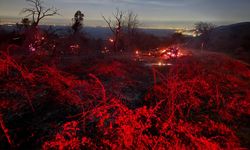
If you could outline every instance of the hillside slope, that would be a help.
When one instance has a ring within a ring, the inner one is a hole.
[[[205,46],[207,50],[210,50],[218,52],[222,52],[230,55],[238,59],[243,60],[249,63],[250,61],[250,22],[242,22],[244,23],[240,23],[224,26],[220,26],[215,28],[209,35],[208,40],[206,46]],[[202,37],[198,37],[191,42],[190,46],[196,48],[200,48],[201,46],[202,41]]]

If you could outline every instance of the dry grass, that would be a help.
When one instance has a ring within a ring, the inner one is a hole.
[[[1,148],[20,148],[67,149],[81,149],[85,148],[96,149],[194,149],[231,149],[249,146],[246,137],[239,133],[239,127],[246,124],[242,118],[250,115],[249,103],[250,71],[248,67],[240,63],[218,55],[207,55],[203,57],[194,56],[181,58],[176,61],[174,66],[167,68],[148,68],[134,62],[115,60],[94,60],[95,64],[86,66],[79,64],[72,71],[74,75],[46,65],[35,67],[24,66],[25,62],[20,61],[17,63],[15,59],[3,53],[0,58],[1,86],[0,98],[1,118],[2,129],[0,133]]]

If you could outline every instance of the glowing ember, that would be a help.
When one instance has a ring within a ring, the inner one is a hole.
[[[36,50],[31,43],[29,46],[29,50],[33,52],[36,51]]]
[[[108,48],[106,47],[103,48],[105,49],[101,51],[102,54],[109,53],[110,52]]]
[[[177,58],[181,57],[187,54],[183,54],[182,51],[181,53],[178,47],[170,47],[170,48],[163,50],[159,52],[161,57],[162,58],[166,59]]]
[[[70,45],[71,52],[76,54],[77,53],[79,52],[80,46],[79,44],[73,44],[75,45]]]
[[[81,47],[77,44],[73,45],[71,45],[70,48],[73,49],[79,49]]]
[[[171,54],[171,57],[176,57],[176,55],[175,54]]]
[[[157,62],[159,63],[156,65],[161,66],[166,66],[166,64],[161,62]]]
[[[114,41],[111,37],[109,40],[112,44]]]

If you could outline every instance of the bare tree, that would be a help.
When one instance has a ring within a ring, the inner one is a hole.
[[[129,50],[133,50],[136,46],[136,34],[138,33],[137,31],[139,24],[138,17],[137,13],[136,15],[133,11],[128,11],[125,17],[125,21],[124,26],[126,32],[125,33],[124,40],[126,41],[127,49]]]
[[[195,30],[197,35],[206,35],[207,34],[215,28],[215,25],[211,23],[203,22],[198,22],[200,23],[196,23],[195,26]]]
[[[83,26],[84,14],[82,12],[78,10],[75,14],[73,19],[72,19],[74,23],[73,22],[72,28],[74,31],[74,33],[78,32],[82,27]]]
[[[24,8],[21,13],[23,13],[28,14],[24,17],[28,17],[32,16],[32,24],[33,26],[37,26],[41,20],[45,18],[46,17],[54,16],[55,15],[59,15],[58,13],[58,9],[57,9],[53,7],[46,8],[43,4],[44,2],[40,0],[26,0],[31,7],[29,8]]]
[[[110,40],[113,44],[113,49],[114,51],[118,51],[119,49],[124,48],[132,49],[134,47],[135,43],[135,39],[134,39],[136,32],[137,29],[139,25],[139,22],[137,18],[139,16],[132,11],[125,12],[118,9],[117,8],[115,13],[113,13],[113,18],[108,18],[108,19],[103,16],[102,16],[104,19],[113,35],[113,39],[111,40]],[[126,42],[126,47],[125,46],[124,42],[125,44]]]
[[[206,48],[209,40],[209,35],[214,28],[215,28],[215,25],[211,23],[204,22],[200,22],[195,24],[195,29],[196,35],[200,36],[200,37],[202,41],[201,45],[201,49]]]
[[[122,27],[124,23],[124,12],[120,10],[117,8],[115,13],[113,13],[113,18],[115,19],[108,18],[108,19],[103,16],[102,16],[105,21],[107,24],[109,28],[113,35],[114,40],[113,38],[112,40],[113,44],[113,49],[116,53],[118,50],[118,48],[120,44],[121,37],[122,31],[121,32],[122,28]]]
[[[130,35],[134,34],[136,29],[138,28],[139,22],[137,18],[138,18],[138,15],[136,14],[132,11],[128,11],[128,12],[125,18],[125,25],[127,26],[125,26],[127,30],[127,33]]]

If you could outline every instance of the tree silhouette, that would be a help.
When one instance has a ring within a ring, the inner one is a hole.
[[[125,16],[124,26],[125,30],[125,37],[124,37],[126,42],[127,48],[128,50],[132,50],[135,49],[137,41],[136,38],[136,34],[138,33],[138,29],[137,31],[139,24],[138,17],[137,13],[136,15],[133,11],[128,11],[126,15]]]
[[[73,19],[72,19],[74,23],[73,22],[72,29],[74,30],[74,34],[75,33],[79,32],[83,25],[84,15],[81,11],[78,10],[75,14]]]
[[[215,28],[215,25],[211,23],[203,22],[198,22],[200,23],[196,23],[195,26],[195,30],[197,35],[206,35],[207,34]]]
[[[205,48],[206,47],[209,40],[209,35],[211,32],[215,27],[215,25],[211,23],[204,22],[200,22],[195,24],[195,29],[196,35],[200,36],[200,37],[202,41],[201,45],[201,49]]]
[[[57,15],[58,15],[58,9],[57,9],[53,7],[46,8],[43,4],[44,2],[40,0],[26,0],[31,7],[29,8],[24,8],[21,13],[23,13],[28,14],[24,17],[28,17],[32,16],[32,24],[33,26],[37,26],[41,20],[45,18],[46,17]]]
[[[127,31],[129,35],[133,35],[138,27],[139,23],[138,19],[137,19],[138,17],[139,16],[132,11],[128,11],[128,12],[125,18],[125,26],[127,29]]]
[[[21,21],[21,22],[23,26],[23,27],[28,28],[30,26],[31,22],[29,19],[30,18],[23,18]]]
[[[18,23],[16,23],[16,27],[19,32],[23,30],[24,29],[28,29],[29,26],[30,28],[31,22],[29,19],[30,18],[22,18],[21,23],[16,22]]]
[[[133,49],[135,46],[137,41],[136,40],[137,29],[139,24],[139,22],[137,18],[139,16],[132,11],[126,11],[128,12],[122,11],[117,8],[115,13],[113,13],[113,18],[109,17],[109,18],[102,16],[104,20],[107,24],[112,34],[112,39],[108,40],[112,42],[113,46],[113,51],[116,52],[125,48],[127,49],[125,50]]]
[[[107,24],[109,28],[113,35],[114,40],[113,38],[112,40],[113,46],[113,49],[116,53],[118,50],[118,48],[120,44],[121,39],[119,38],[121,38],[122,28],[122,27],[124,23],[124,12],[120,10],[117,8],[115,13],[113,13],[114,20],[113,22],[111,18],[108,18],[108,19],[103,16],[102,16],[105,21]]]

